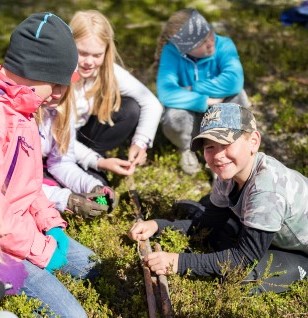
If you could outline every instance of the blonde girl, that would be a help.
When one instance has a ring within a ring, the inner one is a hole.
[[[96,10],[77,11],[70,22],[70,24],[79,54],[78,69],[80,80],[73,87],[73,93],[69,96],[68,100],[74,107],[76,114],[77,143],[75,148],[76,156],[85,169],[91,168],[108,170],[121,175],[130,175],[134,173],[136,165],[143,164],[146,159],[146,150],[152,146],[162,112],[162,106],[154,95],[138,80],[116,62],[122,63],[114,43],[114,33],[111,25],[107,18]],[[105,158],[106,152],[124,144],[129,140],[128,160],[122,160],[118,158]]]

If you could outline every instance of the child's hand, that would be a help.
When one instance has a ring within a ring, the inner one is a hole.
[[[58,270],[67,264],[68,262],[66,255],[62,253],[62,251],[57,247],[54,252],[50,260],[45,269],[51,273],[52,273],[56,270]]]
[[[179,254],[175,253],[159,252],[153,252],[146,256],[145,256],[144,260],[145,262],[151,270],[151,271],[156,273],[158,275],[169,275],[177,272],[178,268],[178,264]]]
[[[147,155],[146,148],[144,149],[135,144],[132,144],[129,149],[128,158],[128,159],[132,164],[134,166],[139,165],[143,165],[146,163]]]
[[[117,158],[100,158],[97,163],[97,166],[99,169],[106,170],[110,171],[116,174],[121,175],[128,176],[133,174],[135,170],[135,165],[131,165],[133,164],[128,160],[124,160]]]
[[[97,193],[106,196],[107,194],[108,198],[108,203],[109,207],[108,211],[109,213],[117,207],[118,203],[118,197],[113,189],[108,186],[104,186],[96,185],[91,191],[91,193]]]
[[[102,186],[98,185],[94,187],[91,191],[91,193],[97,193],[101,194],[108,195],[110,199],[114,199],[115,197],[115,191],[111,188],[108,186]]]
[[[99,195],[96,193],[83,193],[79,194],[73,193],[68,197],[67,209],[78,215],[79,215],[86,219],[93,219],[93,218],[101,215],[108,210],[108,206],[104,205],[101,205],[94,201],[93,200]]]
[[[153,220],[148,220],[150,221],[144,221],[136,222],[132,227],[128,233],[128,236],[133,240],[139,241],[140,240],[145,240],[150,237],[155,233],[158,231],[158,227],[157,223]]]
[[[211,106],[218,103],[222,103],[223,102],[223,98],[208,98],[207,102],[208,106]]]
[[[61,252],[65,255],[66,255],[68,250],[69,244],[69,239],[65,232],[64,232],[62,228],[58,227],[53,227],[55,228],[52,228],[46,232],[46,235],[52,236],[56,241],[57,242],[57,246]]]

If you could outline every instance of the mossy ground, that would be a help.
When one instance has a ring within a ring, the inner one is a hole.
[[[0,50],[3,56],[11,31],[15,25],[32,12],[52,10],[68,20],[76,9],[99,9],[109,17],[115,28],[117,45],[127,67],[155,92],[155,74],[153,66],[153,59],[157,38],[162,24],[174,11],[187,6],[195,6],[213,23],[220,33],[231,36],[237,45],[245,73],[245,87],[251,99],[263,138],[262,149],[293,168],[307,175],[307,122],[307,99],[308,30],[300,26],[283,27],[279,21],[280,12],[291,5],[288,1],[189,1],[179,0],[167,1],[141,0],[119,1],[103,1],[69,0],[42,2],[24,0],[0,3]],[[126,233],[134,221],[134,208],[127,197],[128,184],[125,178],[110,175],[110,179],[120,196],[120,204],[114,213],[89,223],[69,216],[65,216],[69,222],[68,233],[82,243],[92,248],[100,259],[100,277],[93,283],[78,281],[58,272],[58,277],[79,300],[91,317],[148,317],[143,276],[135,243],[128,239]],[[308,280],[293,284],[288,292],[281,294],[269,293],[251,296],[249,292],[251,286],[243,286],[239,283],[244,273],[234,270],[223,283],[189,276],[182,277],[175,275],[168,279],[171,299],[176,317],[278,317],[308,317]],[[162,217],[173,218],[170,208],[174,201],[180,199],[197,199],[211,191],[210,173],[205,170],[193,177],[183,174],[178,165],[179,155],[164,137],[159,128],[153,149],[149,151],[147,166],[138,169],[134,177],[145,218]],[[10,310],[22,318],[31,317],[34,309],[40,306],[37,300],[27,300],[24,296],[6,297],[0,304],[0,308]],[[198,240],[193,242],[177,232],[169,230],[159,240],[165,251],[183,251],[189,244],[197,251],[205,250]],[[292,1],[293,6],[300,1]]]

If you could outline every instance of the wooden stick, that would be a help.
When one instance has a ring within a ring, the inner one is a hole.
[[[149,318],[156,318],[157,309],[155,296],[154,293],[151,272],[148,266],[146,266],[142,261],[142,265],[144,276],[145,285],[147,298],[148,308]],[[142,258],[148,254],[148,245],[146,241],[141,241],[137,244],[139,244],[139,250]]]
[[[158,278],[160,293],[162,311],[163,317],[169,318],[173,318],[174,317],[171,303],[169,290],[167,278],[165,275],[159,275]],[[155,243],[155,251],[162,251],[161,247],[159,243]]]
[[[157,308],[156,301],[154,293],[152,278],[150,269],[142,261],[145,256],[152,252],[149,240],[148,238],[147,240],[138,242],[138,248],[140,255],[141,263],[143,270],[145,285],[147,298],[149,318],[156,318]],[[134,180],[132,176],[129,176],[127,180],[128,182],[128,188],[129,188],[128,192],[131,200],[135,208],[136,221],[142,221],[143,217],[141,209],[141,204],[140,206],[138,195],[135,186]]]

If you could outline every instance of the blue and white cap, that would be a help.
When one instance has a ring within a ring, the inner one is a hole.
[[[191,146],[191,151],[196,151],[203,147],[203,139],[209,139],[224,145],[231,144],[237,140],[244,132],[252,132],[257,130],[256,121],[252,112],[247,108],[234,103],[219,103],[210,107],[205,113],[200,126],[200,133],[192,139]]]

